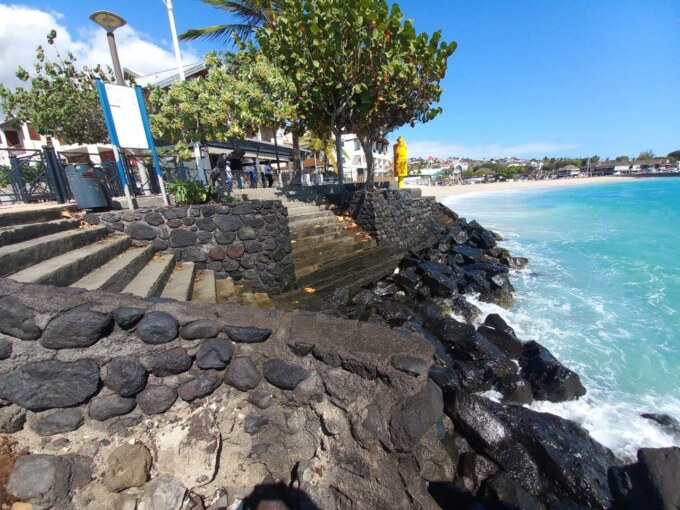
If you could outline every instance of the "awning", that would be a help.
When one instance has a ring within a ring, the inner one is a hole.
[[[243,158],[257,158],[275,161],[276,159],[277,149],[274,143],[255,140],[240,140],[235,144],[245,153]],[[209,154],[228,154],[235,150],[235,146],[231,140],[226,142],[207,142],[207,149]],[[278,144],[278,155],[280,160],[293,160],[293,149],[290,145]],[[300,149],[301,157],[305,158],[312,154],[309,150]]]

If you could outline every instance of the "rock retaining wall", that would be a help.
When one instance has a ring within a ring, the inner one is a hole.
[[[361,228],[369,233],[380,244],[393,246],[406,249],[413,249],[420,246],[439,233],[439,205],[433,197],[420,197],[420,191],[407,189],[401,190],[388,189],[369,192],[363,191],[356,191],[352,197],[348,208],[351,216]]]
[[[258,291],[279,294],[290,288],[295,280],[286,208],[278,201],[251,201],[232,205],[210,205],[147,209],[142,210],[88,214],[84,219],[93,224],[106,223],[113,232],[123,232],[137,240],[153,244],[157,251],[174,251],[180,261],[193,262],[200,268],[214,270],[217,278],[229,277]]]
[[[219,509],[264,490],[266,499],[296,500],[290,508],[435,508],[425,482],[451,480],[454,468],[442,438],[453,426],[443,414],[442,391],[426,377],[434,350],[421,336],[403,331],[396,333],[380,326],[307,313],[259,312],[237,306],[146,300],[125,295],[23,284],[0,278],[0,429],[30,453],[16,461],[6,491],[15,498],[33,503],[35,508],[132,508],[143,502],[146,509],[204,508],[216,502]]]

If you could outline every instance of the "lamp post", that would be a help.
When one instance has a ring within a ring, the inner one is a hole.
[[[183,68],[181,56],[173,12],[173,5],[172,0],[163,0],[168,12],[168,16],[176,59],[177,63],[180,80],[183,81],[185,80],[184,68]]]
[[[126,20],[118,15],[108,11],[98,11],[89,15],[89,18],[103,28],[106,32],[109,46],[113,63],[114,71],[116,78],[116,83],[119,85],[124,85],[124,78],[120,64],[113,32],[117,29],[127,24]]]

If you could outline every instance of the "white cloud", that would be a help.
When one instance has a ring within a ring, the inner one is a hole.
[[[469,145],[443,142],[434,140],[416,141],[409,142],[407,140],[409,156],[416,157],[425,157],[430,156],[441,157],[452,156],[476,158],[491,158],[508,156],[524,157],[549,155],[577,148],[580,144],[563,144],[547,142],[537,142],[514,145],[493,144],[479,145]]]
[[[19,65],[30,71],[35,61],[35,50],[38,45],[45,47],[48,58],[56,58],[54,51],[46,42],[46,34],[52,29],[57,30],[56,46],[63,55],[69,50],[77,57],[79,65],[111,65],[111,59],[107,41],[104,31],[93,24],[82,29],[75,35],[69,32],[63,24],[64,17],[61,13],[42,11],[28,6],[0,4],[0,83],[10,88],[23,84],[14,76]],[[122,66],[144,74],[156,72],[176,67],[175,54],[153,42],[150,37],[127,25],[116,31],[116,41]],[[184,64],[200,61],[200,57],[194,53],[183,49],[182,56]]]

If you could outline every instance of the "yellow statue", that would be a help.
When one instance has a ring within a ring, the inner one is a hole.
[[[397,138],[397,142],[394,146],[394,172],[398,179],[398,188],[404,188],[404,179],[408,174],[407,160],[408,162],[407,146],[402,136]]]

